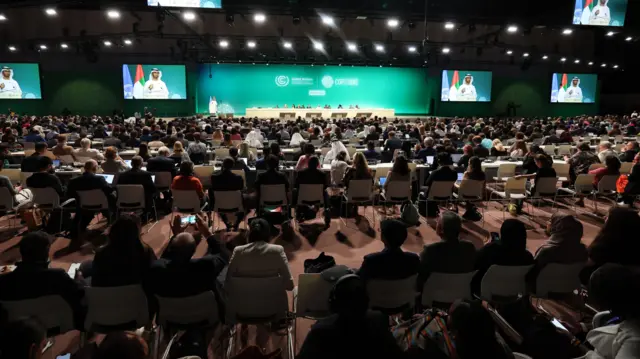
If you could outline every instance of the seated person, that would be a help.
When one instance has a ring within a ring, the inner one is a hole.
[[[621,197],[624,203],[632,208],[635,201],[635,196],[640,195],[640,155],[636,155],[633,162],[634,164],[632,168],[630,173],[627,178],[628,182]]]
[[[31,201],[33,197],[31,191],[27,188],[23,188],[19,186],[14,186],[9,178],[9,177],[2,175],[2,169],[4,164],[0,162],[0,188],[4,187],[8,190],[13,199],[15,206]],[[46,159],[52,161],[46,157],[40,157]],[[28,183],[29,178],[27,178]]]
[[[451,156],[445,152],[441,152],[437,154],[438,168],[431,172],[424,185],[428,187],[426,195],[428,199],[430,189],[434,182],[451,182],[452,186],[457,179],[457,173],[450,167],[453,163]],[[432,217],[437,217],[438,213],[438,207],[436,202],[432,201],[427,201],[426,205],[427,207],[427,216]]]
[[[396,138],[396,134],[395,131],[390,131],[388,134],[388,139],[385,141],[384,148],[385,151],[391,151],[392,153],[396,150],[398,150],[402,148],[402,140],[398,138]]]
[[[539,182],[541,178],[556,178],[557,176],[555,169],[552,167],[553,163],[551,158],[545,154],[537,154],[535,157],[535,163],[538,168],[537,173],[518,175],[513,178],[519,179],[522,178],[530,179],[533,178],[534,182],[533,186],[530,186],[530,182],[527,182],[527,188],[531,187],[530,188],[530,192],[534,197],[539,195],[537,192]],[[521,212],[523,201],[521,200],[516,201],[517,211],[519,213]]]
[[[52,159],[56,157],[52,155],[50,156],[46,154],[51,152],[47,151],[47,146],[45,142],[40,142],[35,144],[35,152],[29,156],[25,157],[22,161],[21,166],[21,172],[33,173],[38,171],[39,165],[39,157],[43,156]]]
[[[295,169],[296,171],[300,171],[306,169],[308,165],[309,159],[313,156],[315,156],[315,147],[311,144],[304,143],[300,145],[303,146],[304,154],[305,155],[300,156],[296,165]]]
[[[492,143],[492,147],[490,150],[490,156],[496,157],[507,156],[509,155],[507,150],[505,148],[500,139],[494,139]]]
[[[352,166],[347,168],[342,181],[345,187],[348,188],[351,180],[364,180],[369,179],[373,182],[373,175],[364,156],[362,152],[357,152],[354,156],[353,162]]]
[[[114,147],[107,147],[104,153],[105,161],[100,165],[104,173],[117,173],[126,171],[128,168],[122,159],[118,156],[117,151]]]
[[[84,310],[81,303],[84,295],[83,287],[68,275],[65,270],[58,268],[49,268],[50,260],[49,254],[51,242],[55,241],[53,237],[41,231],[27,233],[22,238],[18,246],[22,260],[16,264],[16,269],[12,272],[0,275],[0,301],[10,301],[23,300],[51,295],[58,295],[69,305],[73,312],[74,320],[78,329],[83,328]]]
[[[154,196],[156,192],[156,188],[151,173],[141,169],[143,165],[142,157],[138,156],[134,156],[131,161],[131,169],[125,172],[120,173],[117,177],[116,185],[142,185],[144,189],[146,211],[149,215],[152,213]]]
[[[67,145],[67,139],[66,135],[58,135],[57,145],[53,147],[52,150],[53,155],[59,158],[62,156],[69,156],[73,158],[73,149],[71,146]]]
[[[441,237],[441,241],[424,246],[424,248],[420,256],[420,269],[418,278],[417,289],[422,292],[423,286],[430,274],[434,272],[441,273],[467,273],[471,272],[475,269],[476,255],[476,250],[474,245],[470,242],[464,241],[459,238],[462,225],[460,217],[456,214],[447,210],[441,214],[436,226],[436,232]]]
[[[619,159],[613,155],[610,155],[605,158],[605,167],[598,168],[593,170],[589,171],[589,174],[595,175],[593,182],[594,187],[597,188],[600,181],[604,176],[610,175],[614,175],[619,176],[620,174],[621,163]]]
[[[181,161],[179,174],[174,178],[171,187],[172,190],[195,191],[197,194],[201,202],[201,206],[205,201],[205,193],[201,181],[195,176],[194,169],[194,165],[191,161],[186,161],[182,163]]]
[[[379,161],[381,157],[380,153],[375,150],[375,145],[373,141],[368,141],[367,144],[367,148],[363,153],[366,159],[369,160],[377,160]]]
[[[348,163],[346,162],[347,152],[341,151],[331,163],[331,168],[330,172],[331,184],[334,186],[339,186],[343,184],[343,180],[347,171],[349,167]]]
[[[215,192],[220,191],[242,191],[244,188],[244,181],[242,177],[232,172],[235,161],[229,157],[223,160],[222,169],[220,172],[212,174],[211,179],[211,187],[209,190],[209,200],[210,208],[213,210],[215,203]],[[244,218],[245,212],[237,212],[235,214],[236,220],[233,226],[229,221],[226,213],[219,213],[220,218],[221,218],[228,230],[233,230],[237,231],[240,224]]]
[[[396,157],[396,158],[391,169],[387,174],[387,178],[383,186],[386,193],[390,182],[395,182],[399,181],[406,182],[410,182],[411,178],[411,171],[408,165],[408,161],[404,155],[400,155]]]
[[[472,140],[473,144],[473,155],[481,158],[485,158],[489,157],[490,153],[488,148],[482,145],[483,139],[481,136],[474,136]]]
[[[465,169],[469,164],[469,161],[472,156],[473,158],[473,147],[470,145],[466,145],[464,146],[463,147],[463,154],[460,158],[457,163],[457,166],[463,168],[461,169]]]
[[[182,142],[178,141],[176,141],[173,145],[173,152],[170,156],[171,160],[172,158],[175,163],[180,163],[183,161],[190,161],[189,155],[188,154],[184,149]]]
[[[270,147],[264,147],[263,149],[262,158],[258,159],[256,162],[256,170],[261,170],[259,171],[267,170],[267,167],[266,160],[270,155],[271,151]]]
[[[347,275],[339,279],[332,290],[329,305],[332,314],[328,317],[320,319],[312,326],[303,343],[299,353],[296,357],[302,359],[321,359],[330,358],[337,359],[360,358],[404,358],[405,354],[397,344],[389,328],[388,317],[377,311],[369,311],[369,299],[365,282],[356,275]]]
[[[256,180],[255,185],[257,196],[258,203],[260,203],[261,193],[262,190],[261,185],[284,185],[287,197],[287,201],[290,201],[289,193],[290,191],[290,183],[287,176],[283,172],[278,171],[279,163],[278,157],[277,157],[272,154],[266,159],[267,165],[267,171],[258,175]]]
[[[196,215],[196,225],[202,237],[207,243],[207,253],[199,258],[193,258],[196,249],[197,243],[192,234],[184,231],[186,228],[181,227],[181,216],[176,214],[172,226],[174,237],[170,240],[162,258],[154,262],[149,271],[148,280],[149,290],[155,295],[162,297],[176,298],[192,296],[208,291],[217,293],[216,284],[217,278],[228,263],[230,257],[230,253],[219,239],[215,237],[208,226],[206,217],[202,215]]]
[[[416,149],[416,152],[414,158],[417,159],[424,160],[428,156],[434,156],[436,155],[436,151],[434,147],[435,143],[434,139],[431,137],[426,137],[423,142],[423,146]]]
[[[405,224],[398,220],[392,219],[386,219],[380,222],[381,230],[381,238],[385,248],[381,252],[369,254],[365,256],[357,274],[364,280],[376,279],[389,280],[395,280],[404,279],[416,275],[420,267],[420,259],[417,254],[410,252],[405,252],[401,248],[407,237],[407,229]]]
[[[158,155],[154,157],[148,159],[147,164],[147,171],[152,172],[170,172],[173,178],[176,174],[176,162],[169,157],[170,150],[166,147],[161,147],[158,151]]]
[[[90,148],[91,146],[91,140],[87,138],[83,138],[80,142],[81,148],[74,150],[74,158],[78,159],[78,161],[85,161],[89,159],[97,161],[103,161],[104,157],[99,150]]]
[[[468,161],[468,166],[466,170],[463,175],[463,180],[471,180],[485,182],[486,184],[486,173],[482,170],[481,161],[479,157],[473,156]],[[483,216],[478,212],[476,206],[470,201],[466,203],[466,210],[462,217],[462,218],[466,220],[479,221]]]
[[[236,170],[243,170],[245,173],[245,178],[248,177],[250,170],[246,163],[241,158],[240,160],[238,148],[233,147],[229,149],[229,155],[232,160],[233,158],[234,164],[233,169]]]

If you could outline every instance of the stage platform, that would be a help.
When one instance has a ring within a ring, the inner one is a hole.
[[[344,109],[317,109],[275,108],[247,108],[245,117],[272,118],[289,119],[294,119],[298,117],[305,118],[356,118],[365,117],[369,118],[374,116],[391,118],[395,116],[395,109],[376,108]]]

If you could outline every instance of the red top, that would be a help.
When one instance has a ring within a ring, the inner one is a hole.
[[[171,188],[173,190],[195,190],[200,198],[204,198],[204,192],[203,187],[200,181],[197,177],[191,176],[187,176],[177,175],[173,180]]]
[[[615,175],[619,173],[611,173],[608,169],[607,167],[600,167],[602,168],[598,168],[588,172],[590,173],[588,174],[593,174],[595,175],[593,183],[594,187],[597,187],[598,184],[601,179],[606,175]]]
[[[230,137],[232,141],[237,140],[242,140],[242,138],[240,134],[236,133],[237,134],[232,134],[231,137]]]

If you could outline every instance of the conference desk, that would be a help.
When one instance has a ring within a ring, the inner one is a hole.
[[[376,116],[389,118],[395,116],[395,109],[373,108],[368,108],[352,109],[348,108],[340,109],[331,109],[317,108],[313,109],[293,108],[247,108],[245,116],[248,117],[290,119],[295,119],[299,117],[304,118],[331,118],[335,119],[346,118],[359,118],[364,117],[368,118]]]

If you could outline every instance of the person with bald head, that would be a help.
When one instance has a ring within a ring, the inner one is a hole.
[[[85,162],[83,174],[72,179],[68,184],[66,198],[76,198],[77,212],[70,230],[70,237],[72,240],[72,244],[80,244],[74,241],[78,239],[79,231],[86,228],[93,218],[96,212],[80,211],[80,201],[78,192],[98,189],[103,191],[106,196],[109,203],[110,212],[115,213],[115,196],[114,188],[107,183],[104,177],[96,175],[99,166],[95,160],[89,160]],[[104,213],[105,217],[110,217],[110,213]]]
[[[190,224],[182,225],[180,215],[176,215],[172,224],[172,229],[174,236],[171,240],[161,259],[157,260],[152,266],[148,277],[149,289],[153,294],[162,297],[176,298],[196,295],[206,291],[212,291],[216,294],[216,279],[229,262],[230,254],[219,237],[214,236],[209,227],[205,216],[197,214],[195,226],[202,237],[207,243],[207,252],[201,258],[192,258],[195,253],[198,242],[191,233],[185,231]]]

